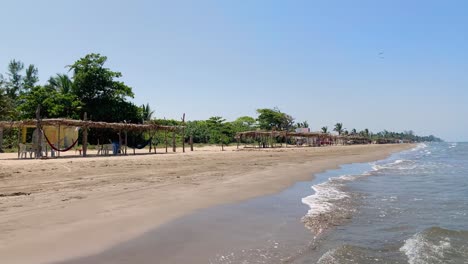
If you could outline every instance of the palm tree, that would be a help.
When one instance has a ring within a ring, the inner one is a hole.
[[[328,128],[329,127],[325,126],[321,128],[322,132],[323,133],[327,134],[328,132]]]
[[[149,121],[153,118],[154,112],[155,111],[151,109],[148,103],[145,106],[144,103],[141,107],[142,111],[142,115],[143,121]]]
[[[352,129],[351,131],[351,135],[356,135],[357,134],[357,130],[356,129]]]
[[[57,74],[56,76],[52,77],[49,78],[48,82],[50,86],[59,92],[63,94],[67,94],[71,92],[72,90],[73,83],[69,76],[65,74]]]
[[[335,126],[334,131],[335,131],[340,135],[342,134],[344,129],[343,127],[343,123],[336,123]]]
[[[369,137],[370,135],[369,129],[366,128],[364,131],[364,135],[365,137]]]

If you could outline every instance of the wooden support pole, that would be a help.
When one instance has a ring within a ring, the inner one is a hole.
[[[173,152],[176,152],[176,134],[174,129],[172,136],[172,144]]]
[[[83,135],[82,144],[83,157],[86,157],[87,155],[88,137],[88,130],[86,126],[83,127],[83,132],[82,137]],[[87,114],[85,111],[83,119],[85,121],[87,121]]]
[[[285,146],[287,149],[288,145],[288,135],[286,131],[285,136]]]
[[[190,137],[190,141],[189,139],[190,144],[190,148],[192,152],[193,150],[193,136],[191,133]]]
[[[136,150],[135,145],[136,147],[135,140],[135,136],[133,136],[133,146],[134,144],[133,151],[133,155],[136,155]]]
[[[61,127],[62,126],[58,125],[58,132],[57,145],[57,149],[60,149],[60,140],[61,132],[60,134]],[[57,151],[57,157],[60,157],[60,153],[61,152]]]
[[[155,130],[152,134],[152,143],[153,141],[156,137],[157,130]],[[157,144],[155,144],[154,147],[154,152],[156,155],[157,151]]]
[[[240,137],[237,137],[237,149],[239,149],[240,139]]]
[[[22,127],[18,128],[17,137],[17,143],[18,151],[17,149],[18,155],[18,160],[20,157],[20,144],[21,132],[21,128]]]
[[[122,137],[121,132],[123,131],[119,130],[118,137],[119,135],[119,148],[117,150],[117,154],[122,154]]]
[[[270,138],[269,139],[270,143],[270,147],[273,148],[274,147],[273,144],[273,130],[270,134]]]
[[[127,155],[127,148],[128,143],[127,139],[128,141],[127,135],[127,131],[123,132],[125,133],[125,155]]]
[[[167,154],[168,150],[168,145],[167,134],[167,130],[165,130],[165,151]]]
[[[40,106],[39,104],[36,110],[36,120],[37,138],[36,158],[37,159],[42,157],[42,134],[41,123],[40,110]]]
[[[3,153],[4,152],[3,147],[3,127],[0,127],[0,153]]]
[[[182,128],[182,145],[183,153],[185,153],[185,114],[184,112],[182,119],[182,123],[183,127]]]

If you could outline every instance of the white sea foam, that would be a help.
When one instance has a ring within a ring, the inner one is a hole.
[[[358,178],[369,174],[365,173],[360,175],[343,175],[339,177],[330,178],[328,181],[315,185],[311,187],[315,192],[314,194],[306,197],[302,199],[302,203],[308,205],[310,209],[307,214],[307,216],[312,217],[321,214],[330,212],[336,208],[335,202],[348,198],[350,196],[345,192],[339,189],[346,182],[352,181]]]
[[[444,255],[447,250],[451,248],[450,239],[447,237],[442,239],[436,242],[429,241],[426,237],[424,233],[418,233],[413,236],[405,241],[404,245],[399,249],[407,256],[409,264],[443,263]]]
[[[379,170],[392,168],[399,169],[403,169],[406,167],[402,166],[397,166],[395,165],[401,164],[406,162],[410,162],[407,160],[397,160],[391,163],[383,164],[374,164],[372,167],[373,170],[375,171],[379,171]]]
[[[420,144],[416,144],[418,145],[409,151],[417,151],[428,147],[428,145],[424,143],[418,143]]]

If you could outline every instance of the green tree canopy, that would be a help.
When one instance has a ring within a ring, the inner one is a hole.
[[[261,109],[257,109],[258,116],[257,120],[261,129],[272,130],[272,129],[281,130],[288,130],[292,127],[294,122],[294,118],[286,113],[283,113],[277,108],[272,109],[265,108]]]
[[[28,92],[21,95],[20,98],[22,102],[18,107],[21,118],[27,119],[31,119],[35,118],[35,113],[38,105],[41,106],[41,116],[48,118],[56,118],[63,117],[76,119],[80,118],[78,114],[82,104],[73,94],[65,94],[61,93],[50,86],[35,86]]]
[[[332,130],[336,132],[340,135],[344,132],[343,123],[336,123],[334,129]]]
[[[248,116],[244,116],[237,118],[235,121],[231,122],[234,132],[240,132],[254,130],[257,128],[257,123],[255,119],[255,118]]]
[[[132,103],[127,101],[128,98],[133,98],[134,95],[131,88],[122,82],[117,80],[123,75],[119,72],[116,72],[104,67],[107,57],[92,53],[78,60],[68,68],[73,72],[73,79],[72,92],[83,105],[80,112],[80,117],[85,112],[96,121],[119,122],[124,120],[128,122],[138,123],[142,121],[141,114],[141,109]]]

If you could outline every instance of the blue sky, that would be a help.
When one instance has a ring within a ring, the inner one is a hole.
[[[217,115],[231,120],[242,115],[255,116],[256,108],[277,107],[295,117],[299,121],[307,120],[314,131],[341,121],[347,129],[395,130],[399,131],[412,129],[419,134],[434,134],[450,141],[468,140],[468,88],[468,1],[458,1],[233,1],[31,1],[2,1],[0,13],[1,34],[0,49],[0,72],[5,72],[9,60],[14,58],[39,67],[41,83],[45,82],[49,76],[67,71],[65,67],[86,54],[93,52],[108,56],[108,67],[123,73],[123,81],[132,86],[136,95],[134,102],[138,104],[148,103],[156,110],[157,117],[180,118],[185,111],[188,119],[204,119]]]

